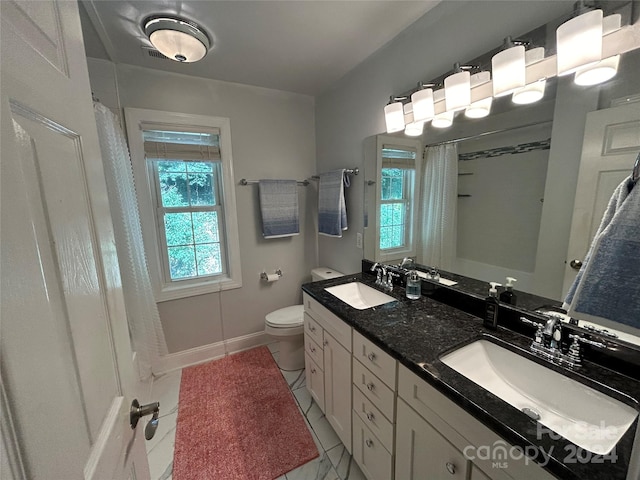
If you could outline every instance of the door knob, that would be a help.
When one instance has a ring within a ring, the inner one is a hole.
[[[575,259],[570,261],[570,266],[575,270],[580,270],[583,264],[581,260],[577,259]]]
[[[132,429],[135,429],[141,417],[148,415],[152,415],[152,419],[148,423],[145,428],[145,436],[146,440],[152,439],[158,426],[159,420],[159,402],[155,402],[141,406],[135,398],[132,402],[130,412],[130,425]]]

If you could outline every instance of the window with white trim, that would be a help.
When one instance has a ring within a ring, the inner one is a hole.
[[[216,291],[241,286],[238,237],[230,151],[229,121],[225,119],[132,109],[126,109],[134,173],[137,185],[145,185],[149,189],[140,189],[140,205],[143,221],[143,234],[149,257],[152,251],[155,255],[155,263],[149,259],[151,275],[155,277],[158,301]]]

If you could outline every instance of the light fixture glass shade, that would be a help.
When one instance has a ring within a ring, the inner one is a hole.
[[[474,102],[465,110],[465,116],[469,118],[482,118],[487,116],[490,114],[493,98],[494,97],[490,97]]]
[[[536,82],[530,84],[518,90],[513,93],[512,98],[513,103],[520,104],[529,104],[534,103],[542,99],[544,96],[546,84],[546,79],[543,79]]]
[[[146,22],[144,26],[144,30],[153,46],[161,53],[167,57],[173,60],[185,63],[195,62],[202,59],[206,55],[210,45],[209,37],[194,24],[177,18],[155,18]]]
[[[414,121],[427,121],[432,119],[434,115],[434,105],[433,90],[430,88],[425,88],[414,92],[411,96],[411,101],[413,108]]]
[[[462,110],[470,104],[471,100],[471,92],[470,73],[467,71],[460,71],[462,72],[455,73],[445,78],[444,82],[445,96],[446,111],[455,111]]]
[[[597,84],[602,83],[614,77],[617,73],[620,57],[620,55],[616,55],[605,59],[592,66],[583,68],[576,71],[574,81],[577,85],[586,86],[596,85]]]
[[[576,71],[574,81],[577,85],[586,86],[595,85],[606,81],[614,77],[617,73],[620,57],[620,55],[616,55],[602,60],[594,65],[581,68]],[[613,14],[603,18],[603,35],[607,35],[620,29],[621,27],[621,14]]]
[[[431,123],[433,127],[438,128],[447,128],[452,125],[454,116],[454,112],[445,111],[443,113],[436,115],[433,119]]]
[[[512,101],[517,104],[529,104],[534,103],[542,99],[544,95],[546,84],[546,79],[540,79],[516,90],[512,96]],[[545,51],[543,47],[538,47],[526,51],[525,56],[526,66],[534,64],[544,59]]]
[[[401,131],[405,128],[403,105],[401,102],[394,102],[389,104],[384,107],[385,119],[387,133],[392,133]]]
[[[574,72],[580,68],[588,66],[600,61],[602,54],[603,16],[602,10],[593,10],[578,16],[560,25],[556,31],[557,49],[557,72],[558,76],[566,75]]]
[[[404,131],[405,135],[409,136],[414,137],[422,135],[423,131],[424,123],[426,122],[414,122],[407,124]]]
[[[525,50],[524,46],[520,45],[509,48],[498,53],[492,57],[493,93],[494,97],[498,97],[510,94],[517,89],[522,87],[526,84],[525,59]]]

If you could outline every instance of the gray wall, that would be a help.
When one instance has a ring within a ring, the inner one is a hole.
[[[315,174],[314,98],[308,96],[164,72],[126,65],[116,65],[103,60],[89,59],[89,72],[94,93],[103,103],[117,112],[123,107],[132,107],[230,118],[235,179],[285,178],[302,180]],[[317,266],[316,203],[316,186],[314,182],[308,187],[299,187],[301,234],[295,237],[266,240],[262,238],[257,185],[236,187],[236,194],[243,283],[243,288],[159,303],[159,310],[170,354],[222,341],[232,339],[264,330],[264,315],[273,310],[301,302],[301,283],[310,280],[310,269]],[[268,284],[258,280],[261,270],[272,272],[280,267],[284,275],[280,281]]]
[[[499,46],[507,35],[517,36],[531,30],[571,9],[572,2],[560,1],[522,1],[444,1],[421,18],[338,82],[329,90],[317,98],[316,113],[316,146],[318,171],[363,164],[363,143],[365,139],[384,130],[383,108],[389,96],[413,89],[419,80],[427,81],[451,69],[454,62],[471,59]],[[356,248],[356,233],[363,233],[364,175],[356,176],[347,195],[347,204],[350,226],[342,239],[319,238],[319,262],[345,272],[359,271],[363,250]]]

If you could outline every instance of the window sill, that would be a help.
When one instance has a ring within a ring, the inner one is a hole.
[[[218,280],[195,283],[190,283],[183,285],[166,285],[162,287],[160,291],[156,296],[156,302],[160,303],[173,300],[223,291],[242,287],[242,281],[226,277]]]

